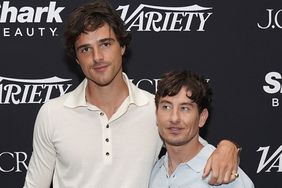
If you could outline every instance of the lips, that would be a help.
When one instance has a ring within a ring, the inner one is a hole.
[[[108,66],[109,65],[97,65],[99,66],[94,66],[93,69],[98,72],[104,72]]]
[[[168,127],[170,128],[166,128],[168,129],[170,133],[175,134],[180,134],[183,129],[184,128],[176,127]]]

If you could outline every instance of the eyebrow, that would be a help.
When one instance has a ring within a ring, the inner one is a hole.
[[[180,103],[180,105],[184,105],[193,106],[193,103],[195,102],[182,102],[184,103]],[[173,103],[167,100],[160,100],[159,104],[167,103],[171,104]]]
[[[104,38],[99,40],[98,41],[99,44],[110,41],[113,42],[116,40],[112,38]],[[88,42],[87,44],[83,44],[77,47],[76,50],[77,50],[87,47],[91,46]]]
[[[98,40],[98,43],[108,42],[109,41],[114,42],[116,40],[112,38],[106,38]]]
[[[159,103],[159,104],[164,103],[171,103],[171,102],[167,100],[163,100],[161,99]]]
[[[181,103],[181,105],[193,106],[193,103],[195,102],[184,102],[186,103]]]

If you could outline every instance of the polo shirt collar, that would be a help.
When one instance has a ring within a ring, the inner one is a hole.
[[[209,153],[209,148],[206,146],[204,146],[197,155],[192,158],[192,159],[187,162],[180,164],[182,165],[186,165],[194,171],[198,173],[202,172],[204,168],[207,161],[207,160]],[[168,167],[168,154],[166,153],[164,157],[163,163],[160,165],[164,165],[167,169]]]
[[[192,159],[185,163],[188,166],[196,172],[201,172],[204,168],[207,161],[206,152],[206,147],[203,147],[197,155],[192,158]]]
[[[89,81],[85,78],[79,85],[78,87],[71,92],[69,94],[64,103],[65,106],[70,108],[83,107],[87,107],[88,105],[85,96],[86,87],[88,82]],[[142,106],[148,103],[149,102],[149,98],[136,86],[130,81],[125,73],[123,73],[123,78],[124,80],[127,85],[129,93],[128,100],[129,98],[129,104],[134,104],[138,106]]]

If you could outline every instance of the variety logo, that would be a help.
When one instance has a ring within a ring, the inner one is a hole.
[[[263,86],[263,90],[267,93],[272,95],[277,94],[281,94],[282,92],[282,88],[281,81],[282,77],[280,73],[276,72],[270,72],[265,75],[265,79],[266,85]],[[277,98],[272,98],[272,106],[275,107],[279,106],[279,99]]]
[[[269,154],[269,146],[265,147],[261,147],[256,151],[258,152],[262,152],[262,155],[258,166],[257,173],[259,173],[263,170],[266,172],[271,172],[272,170],[278,172],[282,172],[282,144],[272,155],[268,156]]]
[[[121,12],[121,17],[124,21],[129,31],[135,29],[138,31],[153,31],[157,32],[168,31],[190,31],[194,30],[199,31],[205,31],[206,22],[210,17],[213,13],[209,12],[214,8],[208,7],[202,7],[198,5],[187,6],[183,7],[168,7],[140,4],[136,10],[132,14],[128,15],[129,5],[120,6],[116,9]]]
[[[64,79],[56,77],[49,78],[45,79],[18,79],[12,78],[0,77],[0,104],[13,104],[17,105],[22,104],[28,104],[43,103],[47,101],[52,98],[63,95],[69,90],[72,84],[70,83],[71,79]]]
[[[0,5],[0,24],[4,22],[4,27],[0,28],[2,31],[2,37],[25,37],[40,36],[42,37],[47,35],[53,37],[58,36],[57,31],[57,27],[38,27],[36,24],[41,23],[45,24],[44,26],[48,23],[48,24],[53,23],[62,23],[61,13],[65,7],[57,7],[56,2],[54,1],[50,1],[48,6],[43,7],[39,7],[25,6],[19,8],[10,4],[10,1],[3,1]],[[26,25],[20,25],[23,27],[7,27],[7,24],[13,24],[15,23],[23,23]],[[27,27],[27,24],[32,24],[32,27]]]
[[[267,13],[267,21],[266,25],[265,23],[257,23],[257,26],[261,29],[265,29],[263,30],[271,28],[273,29],[277,28],[282,29],[282,13],[281,15],[282,9],[278,10],[279,11],[274,11],[274,9],[266,9]]]
[[[24,172],[28,169],[27,164],[28,155],[24,152],[1,152],[0,155],[0,172],[6,173],[15,172]]]

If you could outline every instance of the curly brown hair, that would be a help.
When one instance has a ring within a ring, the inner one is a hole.
[[[120,45],[127,48],[131,40],[131,36],[129,32],[127,32],[123,21],[118,13],[111,6],[107,1],[103,0],[98,0],[93,2],[85,4],[73,10],[70,15],[66,25],[64,34],[65,38],[65,45],[68,55],[73,56],[71,57],[76,57],[74,46],[75,43],[80,34],[90,31],[95,31],[97,28],[102,27],[106,23],[112,28]]]

